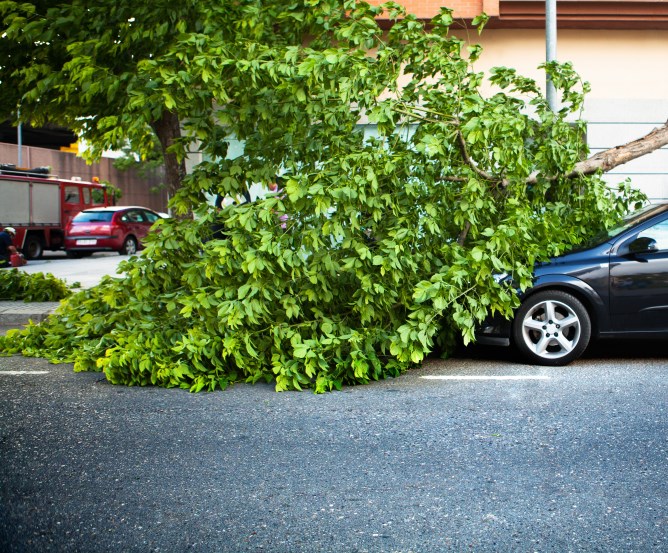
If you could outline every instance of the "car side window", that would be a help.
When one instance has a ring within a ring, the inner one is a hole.
[[[134,223],[140,223],[144,222],[144,219],[141,212],[136,210],[132,211],[130,211],[125,214],[126,219],[124,220]]]
[[[667,219],[641,232],[638,236],[638,238],[650,238],[654,240],[659,250],[668,250],[668,219]]]
[[[143,214],[147,221],[151,223],[153,223],[160,218],[159,217],[159,216],[151,212],[145,211],[144,210]]]

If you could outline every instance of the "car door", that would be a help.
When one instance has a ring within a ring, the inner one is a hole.
[[[154,221],[152,221],[147,211],[143,209],[138,209],[133,212],[136,219],[137,227],[137,238],[139,238],[139,243],[143,242]]]
[[[131,209],[124,213],[122,219],[128,230],[128,233],[135,236],[140,244],[147,233],[151,225],[146,219],[141,209]]]
[[[65,229],[72,219],[83,209],[88,206],[83,205],[82,202],[80,187],[74,184],[69,184],[62,189],[62,209],[63,217],[62,224]]]
[[[611,326],[615,331],[647,332],[668,331],[668,216],[646,228],[625,238],[610,262],[610,302]]]

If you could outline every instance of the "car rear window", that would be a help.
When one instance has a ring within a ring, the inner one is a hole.
[[[81,212],[74,217],[73,222],[77,223],[82,222],[110,222],[113,216],[113,212],[103,212],[85,211]]]

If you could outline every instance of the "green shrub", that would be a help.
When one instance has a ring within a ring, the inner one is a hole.
[[[0,271],[0,300],[22,300],[26,302],[58,301],[72,294],[66,283],[62,280],[55,277],[49,273],[28,273],[15,269]]]

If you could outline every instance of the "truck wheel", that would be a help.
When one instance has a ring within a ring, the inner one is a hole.
[[[119,252],[122,255],[133,255],[137,253],[138,246],[137,241],[133,236],[128,236],[125,240],[121,249]]]
[[[43,245],[41,240],[39,237],[32,235],[26,237],[23,249],[24,254],[27,259],[37,259],[41,257],[43,253]]]

